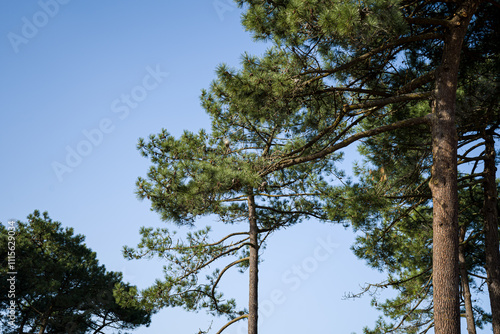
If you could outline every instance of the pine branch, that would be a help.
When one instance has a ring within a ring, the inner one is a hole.
[[[436,69],[431,71],[423,75],[412,80],[408,83],[401,87],[397,92],[399,94],[404,94],[409,93],[422,86],[426,84],[435,80]]]
[[[351,144],[361,139],[379,134],[396,129],[414,126],[429,123],[429,119],[428,115],[423,117],[420,117],[408,119],[396,122],[392,124],[383,126],[377,128],[359,132],[341,142],[317,152],[309,155],[286,159],[273,164],[269,166],[258,174],[262,177],[279,170],[295,165],[303,163],[322,158]]]
[[[318,95],[326,93],[348,92],[373,95],[389,97],[391,94],[387,92],[369,89],[356,88],[342,87],[331,87],[320,90],[316,90],[312,93],[308,92],[303,94],[293,96],[296,97],[304,97],[312,95]]]
[[[434,25],[442,26],[447,28],[451,28],[453,26],[450,21],[449,21],[445,19],[425,18],[420,18],[416,17],[410,18],[412,17],[406,17],[405,19],[408,23],[412,24],[421,25],[431,25],[436,26]]]
[[[393,221],[389,226],[385,228],[381,235],[377,240],[377,242],[381,240],[394,226],[411,212],[414,210],[428,198],[426,196],[425,198],[421,198],[418,202],[414,203],[411,207],[407,208],[406,210],[393,220]]]
[[[221,333],[228,327],[234,323],[245,318],[248,318],[248,314],[247,314],[240,316],[230,321],[219,330],[216,334],[220,334]]]
[[[344,113],[352,110],[360,109],[364,109],[374,107],[378,107],[401,102],[405,102],[415,100],[421,100],[429,98],[432,96],[432,92],[424,92],[422,93],[413,93],[405,94],[394,96],[384,99],[376,100],[372,100],[362,103],[355,104],[349,105],[344,105]]]
[[[472,151],[481,146],[484,146],[485,144],[484,142],[481,142],[477,143],[477,144],[473,146],[468,149],[467,150],[467,151],[462,154],[458,155],[458,157],[462,159],[463,158],[464,158]]]
[[[254,195],[257,196],[261,196],[274,198],[287,197],[307,196],[318,196],[322,194],[316,193],[299,193],[293,194],[275,195],[263,193],[258,193]]]
[[[288,211],[279,210],[271,207],[261,206],[256,205],[256,208],[259,209],[267,210],[275,212],[281,214],[297,214],[310,216],[319,219],[323,220],[326,218],[319,215],[315,214],[311,212],[303,211],[296,211],[292,210]]]
[[[430,320],[429,322],[430,322],[429,326],[423,331],[418,334],[426,334],[434,325],[434,321]]]
[[[389,332],[393,332],[400,328],[403,324],[406,319],[410,316],[425,299],[427,296],[430,289],[432,285],[431,283],[432,274],[431,276],[426,284],[422,289],[424,293],[422,296],[422,293],[420,299],[418,302],[410,311],[405,314],[398,325],[389,331]]]
[[[239,263],[250,260],[249,259],[249,257],[245,257],[245,258],[240,259],[233,262],[228,265],[220,272],[218,277],[214,283],[212,289],[212,293],[214,296],[216,287],[217,286],[224,273],[230,268]]]
[[[482,279],[486,281],[487,279],[487,277],[481,276],[474,273],[468,272],[468,275],[478,278]]]
[[[347,70],[357,64],[369,59],[371,57],[388,49],[414,42],[436,39],[443,39],[442,35],[437,33],[431,32],[433,33],[427,33],[425,34],[401,38],[393,42],[386,44],[374,49],[369,52],[357,57],[354,59],[344,64],[333,69],[328,70],[312,71],[305,71],[301,73],[301,75],[316,74],[323,74],[310,80],[305,83],[307,84],[315,80],[321,79],[325,77],[338,72]]]
[[[485,174],[483,173],[477,173],[475,174],[471,174],[458,179],[458,183],[460,183],[466,180],[474,179],[478,177],[484,177]]]

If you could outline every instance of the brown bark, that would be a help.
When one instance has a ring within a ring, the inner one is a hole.
[[[437,72],[433,105],[431,127],[433,161],[432,176],[430,183],[433,199],[433,293],[435,334],[460,334],[460,310],[459,285],[458,250],[458,199],[457,176],[457,135],[455,121],[455,106],[457,83],[461,49],[468,24],[478,5],[477,1],[470,0],[464,2],[450,21],[450,28],[444,33],[444,42],[441,66]]]
[[[484,174],[485,174],[483,186],[484,192],[484,200],[483,207],[485,222],[484,228],[485,240],[486,265],[487,277],[487,283],[490,301],[492,316],[492,325],[494,334],[500,334],[500,262],[498,217],[497,206],[497,200],[495,155],[494,139],[491,134],[485,134],[485,162]]]
[[[460,236],[459,243],[460,241],[459,252],[459,260],[460,278],[462,289],[462,293],[464,300],[466,316],[467,324],[467,330],[468,334],[476,334],[476,328],[475,324],[473,311],[472,300],[469,283],[469,277],[467,268],[464,248],[465,246],[463,243],[465,238],[466,226],[462,225],[460,228]]]
[[[41,326],[38,334],[44,334],[45,332],[45,330],[48,324],[49,319],[52,313],[54,302],[53,300],[49,308],[48,309],[42,316]]]
[[[250,231],[249,229],[250,245],[249,274],[249,303],[248,326],[248,334],[258,334],[258,253],[259,249],[258,238],[258,230],[256,214],[255,202],[253,194],[248,196],[249,217]]]

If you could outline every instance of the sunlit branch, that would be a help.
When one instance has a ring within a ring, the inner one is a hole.
[[[245,318],[248,318],[248,314],[246,314],[238,317],[230,321],[219,330],[216,334],[220,334],[223,331],[228,327],[234,323]]]
[[[215,292],[215,289],[223,275],[227,270],[237,264],[242,262],[247,261],[251,258],[247,257],[246,257],[241,259],[240,259],[233,262],[228,265],[219,273],[218,277],[214,283],[212,289],[212,294],[216,293]]]
[[[306,156],[291,158],[271,165],[267,168],[259,173],[261,177],[269,174],[275,171],[280,170],[295,165],[322,158],[327,155],[346,147],[352,143],[364,138],[373,136],[382,133],[396,129],[429,123],[429,118],[425,116],[400,121],[389,125],[382,126],[377,128],[359,132],[341,142],[317,152]]]

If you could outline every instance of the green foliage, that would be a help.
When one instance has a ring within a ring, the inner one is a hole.
[[[373,305],[384,315],[371,330],[366,328],[365,333],[418,333],[425,332],[433,327],[432,280],[432,209],[430,192],[428,188],[432,163],[429,138],[425,131],[411,128],[404,131],[396,131],[369,138],[359,148],[365,160],[362,166],[355,168],[359,182],[349,185],[345,191],[346,197],[343,201],[337,201],[335,209],[341,206],[346,208],[346,215],[339,217],[351,223],[355,229],[362,231],[364,235],[358,237],[353,248],[355,254],[373,267],[388,274],[386,282],[368,285],[365,292],[375,293],[377,289],[392,287],[397,293],[396,297],[388,299],[384,302],[374,299]],[[473,167],[472,174],[460,174],[461,179],[459,197],[459,223],[463,233],[462,247],[466,260],[466,267],[469,273],[485,277],[484,258],[484,240],[482,234],[484,224],[482,214],[483,194],[479,184],[482,174],[475,174]],[[474,152],[468,147],[480,148],[483,144],[473,132],[482,132],[481,128],[489,126],[495,128],[495,123],[489,125],[484,119],[476,129],[469,123],[459,128],[461,133],[468,133],[460,139],[460,146],[464,147],[460,156],[463,161],[474,161],[474,157],[480,157],[482,153]],[[475,304],[474,314],[476,324],[479,328],[491,321],[490,316]],[[481,280],[468,279],[474,294],[479,294],[482,290]],[[409,108],[407,112],[425,112],[425,105],[420,103]],[[481,114],[483,110],[481,104],[475,102],[477,113]],[[372,205],[359,205],[359,203],[369,203]],[[393,115],[398,118],[398,110]]]
[[[252,30],[256,39],[272,39],[278,44],[282,42],[295,46],[301,46],[308,43],[316,36],[322,36],[326,39],[335,40],[344,47],[352,47],[363,43],[367,41],[374,42],[391,34],[404,30],[406,26],[398,7],[400,1],[389,0],[353,1],[325,1],[319,0],[297,1],[293,0],[277,1],[241,1],[237,1],[240,6],[246,5],[250,6],[243,16],[243,24],[248,30]]]
[[[387,281],[381,283],[368,286],[366,291],[392,287],[397,293],[396,297],[387,299],[384,303],[374,298],[373,304],[386,318],[381,318],[376,324],[373,330],[366,329],[364,333],[419,333],[432,327],[433,316],[432,293],[432,207],[421,205],[410,210],[403,216],[394,216],[381,221],[377,226],[371,226],[364,236],[359,236],[353,249],[357,256],[367,261],[368,265],[388,273]],[[460,205],[461,209],[460,224],[464,231],[465,238],[462,242],[468,272],[477,276],[485,276],[484,259],[484,241],[481,234],[483,224],[481,215],[479,214],[482,202],[480,186],[460,191]],[[490,316],[475,304],[474,309],[476,325],[481,328],[486,323],[490,322]],[[482,283],[471,279],[469,283],[477,296],[482,290]]]
[[[139,149],[152,163],[148,175],[137,182],[137,193],[140,199],[147,198],[163,220],[190,226],[195,226],[197,217],[213,215],[222,222],[232,224],[245,222],[250,219],[248,199],[254,198],[261,246],[269,233],[313,217],[323,221],[351,223],[357,230],[374,233],[373,238],[360,239],[356,253],[383,269],[387,264],[375,259],[386,254],[396,281],[418,276],[401,287],[408,293],[393,303],[405,303],[404,313],[417,297],[428,302],[429,282],[429,230],[419,232],[412,229],[428,223],[430,193],[426,184],[430,168],[428,124],[429,105],[443,49],[443,36],[447,33],[446,20],[457,15],[457,6],[434,2],[381,0],[358,1],[288,0],[270,1],[238,0],[238,4],[245,8],[243,24],[256,38],[271,41],[274,45],[261,57],[243,55],[241,69],[232,69],[225,65],[218,66],[216,80],[202,94],[201,103],[213,122],[210,131],[186,132],[178,139],[165,131],[139,142]],[[175,233],[165,229],[141,229],[142,240],[137,249],[125,248],[124,253],[129,258],[156,256],[166,259],[165,278],[143,292],[144,299],[151,309],[167,306],[182,306],[189,310],[207,309],[212,314],[223,314],[233,318],[239,315],[232,300],[225,300],[215,288],[227,268],[234,266],[246,267],[248,251],[245,230],[217,241],[210,240],[208,229],[199,229],[182,240],[176,239]],[[332,185],[344,175],[333,165],[342,157],[339,150],[360,139],[365,139],[362,153],[370,156],[370,162],[357,168],[360,183],[345,181],[346,187]],[[494,18],[481,9],[477,17],[488,29],[474,23],[468,37],[472,49],[481,51],[476,58],[465,55],[464,70],[470,70],[472,65],[491,58],[478,47],[495,49],[495,43],[486,42],[495,32]],[[201,274],[211,263],[230,256],[237,257],[235,261],[202,279]],[[422,312],[411,323],[425,323],[429,312]],[[415,248],[407,243],[411,238],[420,238]],[[411,258],[405,257],[409,252],[415,252]]]
[[[143,302],[149,310],[165,307],[182,307],[190,311],[195,311],[206,308],[211,314],[226,314],[230,317],[234,314],[235,300],[224,301],[221,294],[215,291],[215,281],[219,274],[219,270],[215,270],[211,276],[207,277],[207,282],[202,284],[198,278],[198,273],[215,259],[237,254],[245,246],[244,242],[249,238],[227,244],[222,242],[212,243],[208,242],[210,227],[202,230],[187,233],[186,241],[174,240],[176,233],[164,228],[154,230],[150,228],[141,228],[142,239],[136,250],[125,247],[124,252],[125,257],[129,259],[150,258],[156,256],[165,260],[167,264],[164,268],[165,281],[157,280],[154,285],[142,292]]]
[[[29,215],[27,224],[18,220],[15,227],[15,260],[16,280],[15,299],[17,310],[14,327],[9,324],[10,319],[5,312],[12,299],[6,294],[1,294],[0,303],[3,333],[36,332],[45,327],[44,333],[89,333],[101,328],[130,329],[149,324],[151,314],[140,309],[137,305],[125,307],[119,305],[113,295],[115,285],[128,292],[132,298],[135,287],[123,283],[121,273],[106,272],[105,267],[99,264],[95,253],[85,246],[83,235],[74,235],[73,228],[62,228],[61,223],[53,221],[46,213],[35,212]],[[8,257],[7,248],[8,238],[7,227],[0,225],[0,239],[2,266],[2,277],[6,278]],[[0,284],[3,291],[8,291],[6,279],[2,279]]]
[[[340,174],[332,164],[342,156],[335,153],[329,158],[274,171],[271,167],[299,151],[305,154],[325,144],[324,138],[310,147],[305,146],[310,139],[317,137],[319,130],[311,130],[314,123],[326,129],[336,116],[315,100],[296,98],[315,85],[306,84],[307,77],[296,77],[301,65],[296,57],[277,48],[269,50],[263,57],[243,56],[242,70],[232,70],[221,64],[217,72],[218,77],[207,91],[202,91],[202,105],[212,120],[210,132],[203,130],[196,134],[186,131],[177,139],[164,130],[159,134],[150,136],[149,141],[140,138],[138,148],[152,163],[147,176],[136,181],[138,198],[151,200],[152,210],[159,213],[162,219],[180,225],[193,227],[200,216],[211,216],[226,224],[248,224],[250,212],[249,197],[254,199],[259,238],[257,247],[262,250],[269,234],[311,218],[328,221],[324,208],[326,204],[323,194],[334,190],[325,175]],[[183,239],[168,229],[141,228],[142,240],[135,250],[125,246],[124,255],[130,259],[155,256],[165,260],[164,278],[142,292],[143,304],[150,309],[165,307],[182,307],[191,311],[206,310],[213,315],[224,315],[232,319],[246,312],[237,308],[234,299],[226,299],[218,290],[218,284],[226,270],[234,266],[244,271],[249,265],[249,227],[214,242],[210,236],[210,228],[202,228],[190,233]],[[207,267],[224,262],[226,258],[233,258],[233,262],[218,267],[207,275]],[[300,112],[306,107],[314,113]]]

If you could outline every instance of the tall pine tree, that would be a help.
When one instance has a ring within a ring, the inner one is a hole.
[[[395,247],[410,247],[394,240],[404,240],[413,234],[412,240],[425,231],[419,231],[419,226],[428,226],[424,223],[409,225],[404,222],[410,219],[421,222],[423,204],[428,209],[427,202],[431,197],[427,187],[432,161],[430,153],[430,139],[427,133],[418,129],[391,132],[364,141],[361,152],[366,160],[366,166],[357,169],[363,182],[350,186],[351,204],[371,197],[374,207],[356,207],[352,210],[344,204],[347,219],[353,222],[355,227],[364,230],[367,236],[359,239],[357,255],[368,260],[370,264],[390,272],[403,272],[409,261],[422,251],[414,247],[415,253],[406,250],[398,253],[401,261],[390,260]],[[493,318],[500,312],[495,306],[497,299],[494,294],[496,284],[495,269],[500,267],[496,261],[499,247],[490,247],[499,241],[496,197],[490,195],[495,189],[493,136],[498,136],[499,116],[499,93],[498,74],[488,62],[469,70],[462,76],[458,102],[459,165],[472,165],[465,169],[466,174],[459,174],[459,189],[462,189],[459,204],[460,239],[459,256],[460,279],[469,333],[475,333],[472,304],[469,289],[469,271],[486,276],[482,271],[492,276],[485,281],[488,287]],[[402,314],[412,324],[419,322],[406,314],[403,303],[387,303],[382,306],[385,314],[395,319]],[[407,112],[425,113],[428,105],[420,103]],[[413,279],[404,276],[403,282],[418,285],[419,274]],[[487,222],[495,219],[497,228],[492,234]],[[481,259],[480,263],[471,266],[470,259],[471,249],[474,258]],[[490,189],[488,194],[477,187],[482,183]],[[420,270],[429,270],[431,266],[424,264]],[[384,119],[379,122],[391,123],[396,120]],[[407,226],[412,226],[416,231],[409,231]],[[498,328],[493,320],[494,332]],[[486,265],[485,259],[489,259],[490,263]],[[486,168],[480,170],[482,163]],[[411,300],[411,293],[406,295]],[[389,257],[381,257],[385,253]],[[432,241],[425,244],[432,245]]]
[[[244,18],[245,27],[253,31],[256,38],[268,39],[292,52],[303,60],[304,68],[302,75],[315,77],[307,81],[309,85],[319,82],[327,86],[315,90],[315,94],[341,94],[349,92],[349,97],[343,107],[344,116],[372,119],[382,117],[388,113],[383,107],[389,105],[403,105],[414,99],[432,99],[432,112],[423,119],[407,119],[383,128],[371,129],[369,133],[359,133],[355,139],[393,129],[400,126],[427,122],[431,130],[433,161],[430,185],[433,201],[433,288],[435,329],[437,333],[460,333],[459,313],[458,220],[456,94],[462,49],[477,50],[473,62],[479,62],[491,55],[477,47],[487,45],[486,40],[492,36],[491,25],[476,25],[477,19],[487,11],[498,12],[498,3],[475,1],[369,1],[357,2],[315,1],[265,1],[239,0],[240,5],[248,5]],[[267,170],[274,170],[322,157],[341,148],[334,135],[330,145],[308,156],[302,152],[280,161]],[[416,57],[421,65],[417,68],[405,65],[404,57]],[[498,20],[498,16],[486,19],[490,22]],[[332,135],[328,130],[323,135]]]
[[[162,219],[183,226],[195,226],[198,217],[210,215],[227,224],[244,224],[242,230],[229,234],[217,241],[212,241],[207,228],[188,233],[184,242],[167,229],[142,229],[142,241],[136,249],[126,247],[123,254],[130,259],[148,256],[158,256],[167,260],[164,279],[142,292],[143,302],[151,309],[172,306],[181,306],[188,310],[206,309],[211,314],[228,316],[229,322],[219,332],[239,320],[248,318],[248,333],[256,334],[258,330],[258,262],[264,243],[270,234],[309,218],[327,221],[322,194],[329,192],[329,184],[322,175],[336,173],[332,163],[341,156],[333,155],[328,159],[298,165],[261,176],[259,172],[294,148],[297,143],[295,134],[305,128],[302,117],[288,117],[301,109],[301,103],[273,103],[292,88],[285,83],[274,85],[277,78],[287,75],[284,59],[281,54],[271,50],[266,58],[246,57],[243,62],[247,71],[237,72],[222,65],[218,70],[219,80],[214,82],[211,89],[202,93],[202,105],[213,120],[210,134],[202,130],[197,134],[187,131],[177,140],[165,130],[139,142],[139,150],[153,162],[146,179],[141,177],[137,182],[139,198],[151,200],[152,209],[160,214]],[[217,286],[229,268],[236,266],[249,269],[249,309],[237,309],[234,299],[225,300]],[[230,263],[219,267],[204,280],[202,275],[209,266],[228,257],[235,257]],[[257,65],[267,70],[254,75],[251,69]],[[273,101],[269,110],[267,103],[262,103],[264,92],[268,100]],[[251,110],[254,116],[247,116],[246,112]]]

